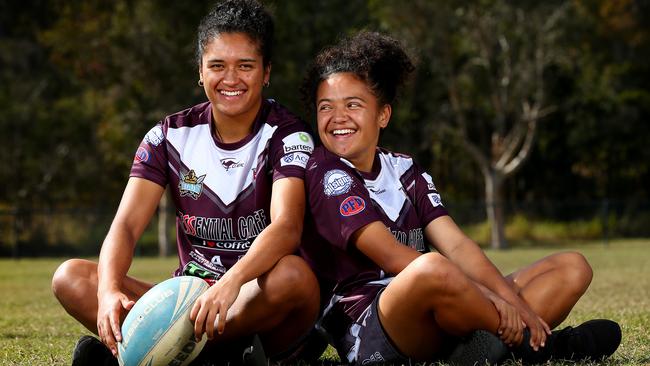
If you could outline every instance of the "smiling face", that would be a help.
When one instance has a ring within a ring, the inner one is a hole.
[[[321,141],[328,150],[352,162],[357,169],[367,172],[371,170],[378,141],[380,129],[386,127],[390,118],[391,108],[388,104],[380,106],[378,100],[365,83],[351,73],[336,73],[331,75],[319,84],[316,97],[316,107],[318,130]]]
[[[261,105],[263,85],[269,80],[270,66],[264,68],[262,55],[256,42],[252,41],[245,33],[222,33],[217,36],[205,47],[199,68],[200,78],[203,82],[205,92],[213,107],[213,115],[218,123],[225,122],[252,123]]]

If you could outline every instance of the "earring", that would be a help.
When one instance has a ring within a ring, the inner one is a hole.
[[[204,85],[204,84],[203,80],[199,79],[197,83],[199,85],[197,86],[203,87]]]
[[[268,88],[270,85],[270,81],[267,81],[262,85],[266,88]]]

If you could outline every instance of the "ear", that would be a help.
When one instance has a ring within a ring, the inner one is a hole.
[[[266,84],[268,83],[270,79],[271,67],[272,66],[270,62],[268,65],[264,67],[264,72],[263,83]]]
[[[388,125],[392,112],[392,108],[390,104],[385,104],[380,108],[379,113],[378,119],[379,125],[380,128],[384,128]]]
[[[203,80],[202,71],[202,65],[200,62],[198,66],[199,80]]]

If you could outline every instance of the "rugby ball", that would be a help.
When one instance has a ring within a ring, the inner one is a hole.
[[[205,281],[199,278],[190,276],[179,276],[164,281],[154,286],[139,299],[127,315],[122,325],[122,342],[118,342],[118,361],[121,366],[127,366],[188,365],[200,352],[208,338],[204,335],[200,342],[196,342],[194,335],[194,327],[189,317],[192,308],[197,298],[210,287]]]

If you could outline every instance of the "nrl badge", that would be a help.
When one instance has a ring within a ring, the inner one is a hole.
[[[195,200],[201,195],[204,180],[206,175],[205,174],[201,176],[197,177],[195,171],[191,170],[186,174],[181,173],[181,178],[179,184],[180,197],[189,196]]]

